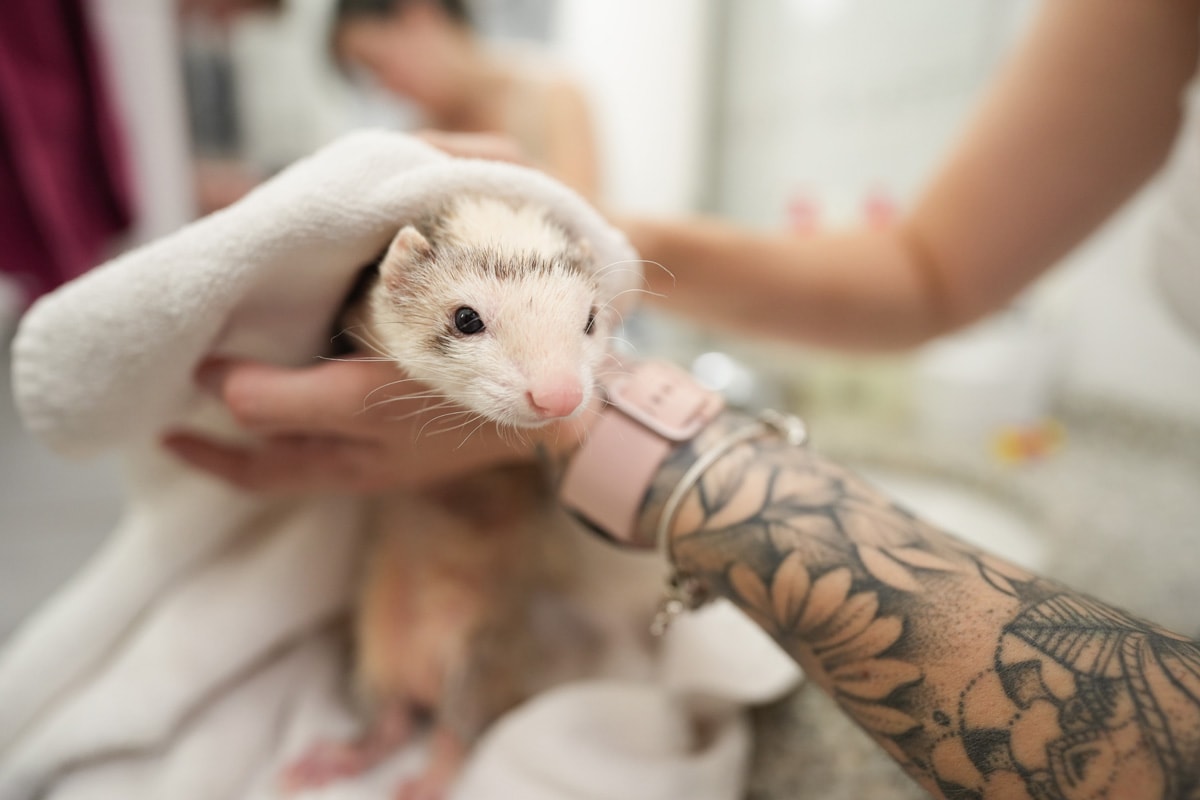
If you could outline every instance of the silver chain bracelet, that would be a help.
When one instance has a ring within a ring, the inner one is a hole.
[[[669,540],[670,529],[687,493],[695,487],[706,471],[738,445],[770,433],[778,434],[790,446],[803,446],[808,440],[807,426],[798,417],[767,409],[758,413],[755,421],[732,431],[721,438],[702,454],[685,472],[667,498],[656,532],[656,547],[671,565],[664,597],[651,624],[651,633],[656,636],[664,634],[673,620],[686,611],[695,610],[710,600],[710,593],[700,580],[675,568],[671,558]]]

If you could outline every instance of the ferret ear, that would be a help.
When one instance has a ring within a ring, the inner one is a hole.
[[[414,227],[408,224],[393,239],[380,265],[380,274],[386,285],[391,289],[399,289],[403,287],[409,271],[414,262],[429,255],[432,251],[431,243]]]

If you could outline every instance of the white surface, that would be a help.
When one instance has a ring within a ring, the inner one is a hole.
[[[983,323],[953,336],[944,337],[923,348],[916,358],[915,408],[917,421],[923,435],[968,446],[982,447],[1001,427],[1039,424],[1047,417],[1061,356],[1057,333],[1024,314],[994,315]]]

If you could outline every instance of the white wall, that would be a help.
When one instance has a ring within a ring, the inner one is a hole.
[[[730,67],[723,80],[727,100],[721,178],[721,208],[727,214],[761,224],[786,224],[789,204],[799,196],[816,204],[822,223],[836,225],[858,221],[866,196],[879,191],[901,203],[913,196],[939,158],[1026,15],[1028,3],[1011,0],[907,0],[902,3],[881,3],[864,0],[760,0],[750,3],[733,2],[729,29]]]
[[[114,93],[134,180],[136,211],[133,240],[140,243],[173,231],[194,217],[195,208],[185,104],[179,60],[177,23],[172,5],[158,0],[93,0],[88,6]]]
[[[605,199],[619,209],[671,214],[695,209],[705,184],[708,100],[711,94],[709,62],[711,13],[710,3],[702,0],[561,0],[551,37],[557,54],[579,77],[590,91],[604,165]]]

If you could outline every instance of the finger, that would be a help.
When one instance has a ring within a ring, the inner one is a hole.
[[[368,444],[346,440],[310,437],[275,437],[254,448],[226,445],[188,434],[173,434],[164,439],[164,446],[191,466],[213,475],[239,488],[251,491],[305,491],[315,489],[367,490],[375,487],[382,477],[375,448]]]
[[[197,379],[222,399],[237,421],[245,428],[262,433],[300,432],[308,434],[344,434],[360,430],[368,423],[362,418],[371,401],[401,395],[410,384],[392,363],[360,360],[322,362],[310,367],[288,368],[254,362],[210,362],[200,368]]]
[[[201,438],[183,434],[174,434],[166,437],[163,441],[164,446],[171,452],[186,463],[236,486],[248,489],[252,488],[249,484],[251,452],[247,449],[218,444]]]

